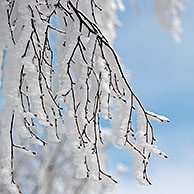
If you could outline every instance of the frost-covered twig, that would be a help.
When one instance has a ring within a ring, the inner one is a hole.
[[[34,193],[52,191],[60,192],[54,183],[59,176],[63,181],[63,176],[74,176],[79,179],[85,179],[84,184],[89,185],[94,179],[116,183],[115,179],[106,172],[104,147],[108,144],[103,136],[102,119],[109,120],[112,126],[112,142],[117,146],[128,149],[133,153],[134,163],[134,175],[140,183],[151,184],[147,176],[147,167],[151,152],[166,159],[166,155],[153,144],[155,140],[151,123],[150,117],[156,118],[161,121],[169,121],[165,118],[146,111],[127,81],[122,66],[116,53],[111,44],[114,36],[106,37],[107,31],[111,31],[112,27],[116,25],[116,19],[110,22],[107,18],[115,18],[102,6],[108,2],[97,0],[80,1],[72,0],[28,1],[22,0],[8,2],[7,27],[11,41],[6,43],[8,64],[6,66],[5,87],[3,88],[8,110],[14,110],[13,118],[15,131],[13,136],[13,121],[10,129],[11,147],[11,155],[12,173],[14,173],[13,165],[20,165],[13,156],[13,149],[16,148],[25,154],[38,152],[44,150],[49,156],[53,151],[56,144],[56,152],[53,156],[52,161],[46,160],[44,155],[37,154],[36,158],[40,163],[41,167],[37,181],[34,174],[29,175],[36,184]],[[50,172],[54,178],[49,180],[49,184],[41,184]],[[111,24],[101,29],[103,16]],[[27,169],[36,168],[33,164],[25,162]],[[74,161],[69,165],[65,163],[65,158],[70,158]],[[109,8],[110,13],[116,12],[112,3]],[[133,117],[136,112],[138,116],[138,127]],[[56,42],[52,40],[52,36],[56,36]],[[19,172],[17,180],[22,180]],[[51,19],[55,20],[56,25],[51,23]],[[23,185],[23,181],[18,181],[19,185]],[[43,145],[44,149],[34,144]],[[65,173],[62,165],[66,165]],[[86,192],[83,186],[82,193]],[[57,49],[57,54],[53,51]],[[56,167],[56,172],[52,171]],[[89,5],[89,9],[85,8]]]

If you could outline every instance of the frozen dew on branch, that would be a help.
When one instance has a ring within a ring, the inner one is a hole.
[[[183,32],[180,15],[185,9],[184,5],[183,4],[183,0],[155,0],[153,1],[154,7],[154,15],[156,19],[164,30],[171,33],[176,43],[180,43],[181,41],[181,35]],[[134,6],[134,10],[135,8],[137,13],[138,11],[137,0],[131,0],[131,4]]]
[[[154,113],[149,111],[146,111],[146,114],[152,119],[156,120],[160,122],[170,122],[170,121],[167,117],[160,115]]]
[[[161,26],[162,26],[164,30],[169,31],[171,32],[174,39],[177,43],[181,42],[181,40],[180,36],[183,31],[182,29],[180,17],[180,12],[184,11],[185,9],[185,7],[183,5],[182,0],[165,0],[159,1],[161,0],[155,0],[154,3],[154,13],[156,18],[159,22]]]
[[[8,189],[12,187],[17,189],[17,193],[22,193],[21,188],[25,188],[25,177],[30,177],[32,181],[42,193],[54,192],[59,193],[59,187],[53,183],[66,177],[67,183],[63,183],[65,188],[69,188],[70,180],[78,190],[82,188],[85,193],[90,193],[91,189],[87,191],[83,188],[90,185],[92,181],[103,180],[99,188],[104,188],[103,181],[117,183],[114,177],[106,172],[106,165],[107,157],[105,151],[106,146],[112,144],[120,148],[126,149],[132,152],[134,161],[134,175],[141,184],[151,184],[147,176],[147,166],[151,153],[166,158],[165,154],[154,145],[155,140],[151,123],[149,119],[156,119],[163,122],[169,122],[168,118],[146,111],[130,86],[123,72],[123,68],[115,51],[112,46],[115,36],[115,26],[119,23],[115,14],[117,8],[124,11],[124,6],[121,0],[112,0],[108,1],[98,0],[76,1],[78,0],[18,1],[0,1],[5,10],[0,7],[0,16],[5,19],[0,25],[0,57],[1,67],[5,66],[2,52],[7,51],[6,57],[7,63],[4,72],[5,76],[3,82],[4,86],[2,91],[5,97],[7,111],[3,118],[4,131],[0,129],[0,137],[4,146],[0,151],[0,163],[5,170],[11,172],[8,178],[4,177],[0,187],[7,179],[11,179],[11,186],[7,185]],[[109,120],[112,126],[111,130],[102,130],[102,119]],[[16,172],[22,162],[24,163],[24,169],[33,169],[31,173],[27,170],[23,172]],[[36,155],[31,163],[25,154]],[[124,172],[128,169],[120,165],[117,171]],[[134,114],[138,114],[138,126],[133,118]],[[57,41],[51,41],[54,33]],[[5,165],[5,160],[9,161],[10,165]],[[51,18],[55,18],[55,22],[51,23]],[[56,48],[57,57],[53,54]],[[20,149],[21,153],[15,151]],[[47,182],[43,181],[48,178]]]

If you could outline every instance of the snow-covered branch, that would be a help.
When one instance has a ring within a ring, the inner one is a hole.
[[[118,22],[115,16],[116,6],[115,1],[91,0],[84,1],[74,0],[37,0],[32,1],[24,0],[19,1],[12,0],[1,2],[5,9],[1,9],[0,15],[8,20],[4,29],[5,35],[1,30],[0,35],[5,37],[0,46],[1,52],[5,50],[7,62],[3,80],[4,86],[2,91],[6,100],[6,114],[1,122],[5,132],[0,131],[0,135],[5,149],[0,159],[1,166],[9,172],[11,177],[1,177],[1,184],[9,190],[14,185],[20,193],[26,189],[22,173],[30,177],[30,185],[34,187],[33,193],[46,193],[50,192],[61,193],[62,183],[54,184],[58,179],[62,180],[62,176],[72,180],[74,176],[80,180],[74,180],[73,186],[77,185],[75,193],[90,193],[91,189],[85,190],[86,185],[93,184],[92,180],[104,180],[99,188],[104,188],[104,182],[109,181],[117,183],[116,179],[106,172],[106,157],[104,151],[106,144],[106,138],[103,138],[102,119],[110,120],[113,129],[111,133],[112,142],[117,146],[128,149],[133,153],[134,163],[134,175],[140,183],[151,184],[147,176],[147,166],[151,153],[167,158],[165,154],[159,151],[154,144],[155,139],[149,116],[163,122],[170,122],[167,118],[146,111],[130,86],[123,71],[122,65],[112,45],[115,36],[114,31],[115,26]],[[36,161],[41,167],[37,175],[28,171],[28,166],[36,171],[36,166],[24,159],[25,172],[16,171],[20,165],[17,161],[22,162],[19,151],[35,156],[37,151]],[[7,121],[11,119],[10,136],[7,135],[8,127]],[[138,125],[137,128],[133,116],[138,113]],[[45,177],[48,177],[52,174],[52,179],[45,183]],[[7,167],[3,162],[4,160],[9,161],[11,165]],[[118,1],[119,8],[123,9],[122,1]],[[50,154],[49,160],[44,159]],[[57,39],[52,42],[53,36]],[[67,189],[68,183],[63,186]],[[11,178],[11,183],[6,180]]]

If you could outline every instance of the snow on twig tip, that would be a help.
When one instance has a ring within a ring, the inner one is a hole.
[[[153,119],[161,122],[170,122],[170,121],[167,117],[160,115],[154,113],[149,111],[146,111],[146,114]]]

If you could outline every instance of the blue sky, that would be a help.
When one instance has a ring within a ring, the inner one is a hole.
[[[153,184],[151,187],[140,186],[131,176],[132,169],[129,170],[129,174],[120,177],[120,183],[117,187],[116,194],[129,194],[127,193],[138,194],[146,193],[153,194],[178,194],[183,193],[190,194],[194,194],[194,114],[194,24],[194,1],[188,0],[183,3],[187,7],[186,11],[181,14],[182,24],[184,32],[181,37],[183,43],[176,44],[170,33],[165,33],[154,18],[151,5],[151,1],[141,1],[142,5],[138,15],[136,15],[126,0],[126,11],[123,13],[119,13],[119,18],[122,24],[117,30],[117,38],[114,46],[120,58],[126,69],[130,71],[130,77],[129,82],[136,94],[140,99],[146,109],[153,112],[167,116],[172,121],[167,124],[153,122],[154,130],[157,140],[156,145],[170,157],[165,160],[153,156],[148,167],[148,174]],[[116,162],[118,158],[126,164],[131,164],[129,161],[130,158],[124,153],[116,152],[116,154],[111,152],[111,156]]]

